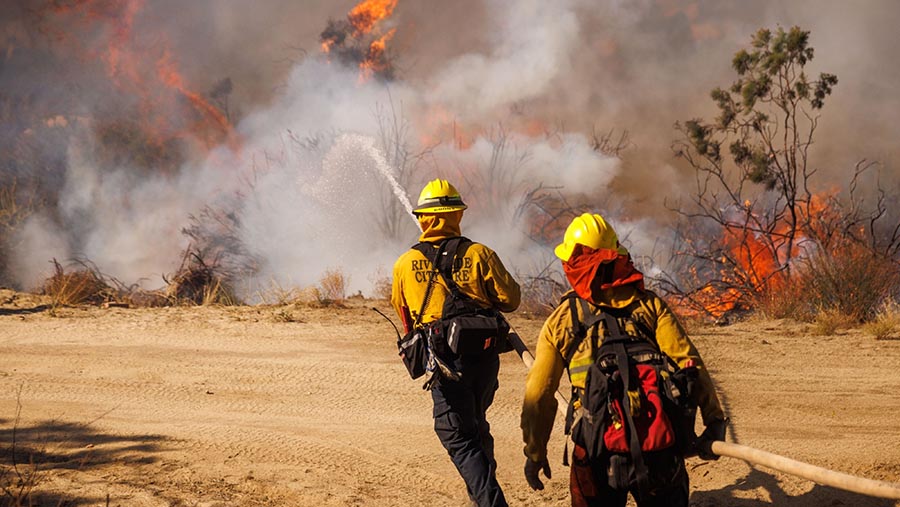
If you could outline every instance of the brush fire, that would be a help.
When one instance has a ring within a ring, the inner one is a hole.
[[[394,345],[395,313],[400,256],[428,234],[432,213],[449,213],[440,225],[478,242],[509,272],[491,282],[522,302],[506,314],[516,354],[502,354],[491,418],[496,480],[517,505],[570,505],[568,480],[548,477],[575,440],[548,430],[547,463],[528,454],[526,471],[547,474],[543,492],[522,477],[522,389],[547,366],[552,317],[579,299],[628,290],[658,314],[602,322],[628,324],[653,342],[660,357],[687,341],[692,355],[655,371],[681,404],[674,376],[696,372],[708,395],[699,415],[705,429],[727,427],[729,432],[685,459],[691,505],[888,506],[880,499],[900,495],[900,436],[894,416],[900,363],[900,199],[895,133],[900,131],[900,66],[890,64],[900,40],[900,2],[875,0],[849,8],[839,2],[704,0],[577,0],[343,1],[15,0],[0,8],[0,355],[0,505],[220,505],[462,505],[472,501],[435,436],[432,399],[408,381]],[[432,391],[455,378],[430,345],[421,339]],[[627,435],[639,410],[608,395],[610,427]],[[577,222],[597,229],[597,246],[570,229]],[[413,260],[419,281],[437,259]],[[471,350],[494,352],[497,333]],[[424,187],[448,193],[416,198]],[[701,461],[711,454],[744,460]]]
[[[588,210],[602,210],[617,218],[641,266],[682,313],[715,318],[754,308],[796,284],[815,255],[833,255],[847,244],[865,246],[879,262],[891,262],[897,251],[889,196],[878,163],[864,163],[848,190],[822,191],[811,184],[818,169],[803,165],[804,193],[787,204],[780,200],[795,181],[736,187],[721,170],[718,190],[706,186],[690,197],[691,167],[645,143],[667,120],[621,121],[653,103],[653,97],[609,98],[628,78],[612,73],[577,91],[568,77],[593,74],[578,70],[583,53],[596,48],[597,64],[625,74],[630,56],[641,50],[612,27],[594,35],[571,30],[580,23],[603,23],[574,3],[500,11],[489,5],[428,13],[395,0],[365,0],[342,11],[315,8],[322,17],[296,33],[315,40],[309,52],[286,42],[280,50],[294,53],[283,70],[266,73],[268,92],[247,92],[262,60],[244,43],[229,68],[213,43],[242,39],[224,28],[229,19],[244,19],[240,8],[200,4],[186,10],[185,18],[215,12],[195,33],[163,17],[169,7],[138,0],[80,0],[63,2],[32,1],[3,15],[3,120],[4,284],[30,290],[60,271],[53,259],[89,262],[104,276],[155,291],[157,282],[181,279],[184,269],[225,270],[216,283],[234,284],[235,299],[253,301],[269,280],[279,286],[314,284],[322,272],[343,264],[354,292],[365,291],[373,273],[385,271],[395,250],[416,235],[396,188],[410,192],[434,174],[457,181],[471,204],[469,213],[474,231],[499,237],[521,276],[545,287],[536,308],[547,308],[565,286],[550,251],[570,218]],[[629,14],[650,30],[684,20],[683,41],[727,55],[728,20],[696,3],[660,2],[656,8]],[[672,201],[653,198],[641,182],[648,164],[659,166],[668,194],[688,196],[675,206],[680,226],[666,215]],[[444,32],[440,16],[464,17],[482,16],[460,34],[461,45],[439,45],[433,36]],[[370,237],[372,255],[354,254],[359,248],[339,248],[338,259],[322,260],[317,245],[344,245],[353,237]],[[808,139],[791,149],[774,147],[769,155],[776,164],[815,151]],[[356,144],[335,142],[346,132],[370,137],[379,153],[374,159]],[[341,194],[349,188],[373,188],[372,197],[359,198],[347,215]],[[274,23],[295,10],[261,11],[258,22]],[[736,195],[737,201],[707,202],[711,193]],[[523,81],[531,68],[543,70],[539,80]],[[820,189],[835,183],[824,177]],[[378,167],[382,157],[390,173]],[[156,244],[150,253],[141,244]]]

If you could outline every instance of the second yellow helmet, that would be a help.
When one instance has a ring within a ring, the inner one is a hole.
[[[563,242],[556,247],[554,251],[557,257],[566,262],[570,259],[576,244],[580,244],[595,249],[616,249],[620,255],[628,255],[627,249],[619,245],[618,238],[613,228],[598,214],[585,213],[573,219],[565,232]]]

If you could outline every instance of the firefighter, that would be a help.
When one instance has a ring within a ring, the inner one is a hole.
[[[724,440],[726,421],[711,379],[697,350],[672,312],[656,294],[644,288],[642,274],[634,266],[627,250],[619,243],[615,231],[600,215],[585,213],[573,220],[566,230],[563,242],[554,249],[572,289],[546,320],[537,340],[534,364],[527,377],[521,420],[526,459],[524,470],[526,481],[533,490],[543,489],[540,472],[550,479],[551,471],[547,458],[547,446],[557,410],[556,392],[563,371],[567,369],[573,389],[573,419],[580,417],[579,395],[584,395],[585,366],[594,362],[592,346],[573,346],[573,311],[567,298],[575,295],[591,303],[584,308],[621,314],[624,310],[648,325],[660,351],[681,367],[696,366],[695,398],[706,430],[689,448],[697,451],[702,459],[717,459],[709,448],[712,440]],[[649,485],[639,490],[634,482],[632,455],[614,455],[604,447],[599,458],[588,459],[585,444],[574,438],[570,474],[570,490],[572,506],[625,506],[628,493],[632,494],[639,506],[688,506],[689,481],[684,462],[684,452],[676,451],[675,447],[652,453],[637,451],[649,472]],[[578,320],[586,318],[579,309]],[[567,353],[571,359],[566,363]]]
[[[431,388],[433,404],[434,430],[466,484],[470,500],[479,506],[507,506],[504,495],[495,475],[494,445],[486,415],[498,387],[499,351],[495,350],[484,355],[448,357],[444,358],[460,376],[456,381],[439,376]],[[416,321],[422,324],[434,323],[441,317],[443,303],[450,293],[442,278],[437,276],[424,305],[432,268],[424,253],[414,248],[401,255],[394,265],[391,302],[408,332]],[[493,250],[473,241],[453,266],[453,277],[460,290],[481,305],[505,312],[515,311],[520,301],[520,287]],[[461,236],[460,222],[467,207],[455,187],[446,180],[436,179],[424,186],[414,210],[422,232],[418,240],[437,250],[444,240]]]

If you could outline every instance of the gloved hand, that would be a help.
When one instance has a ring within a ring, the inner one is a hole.
[[[706,460],[716,460],[720,457],[711,451],[711,446],[713,441],[724,441],[728,419],[728,418],[716,420],[707,425],[705,429],[695,443],[696,450],[700,458]]]
[[[546,458],[539,462],[532,461],[530,458],[526,458],[524,470],[526,481],[533,490],[544,490],[544,485],[539,477],[539,473],[542,469],[547,479],[551,479],[551,471],[548,460]]]
[[[497,348],[498,354],[503,354],[515,350],[513,343],[513,339],[520,340],[517,334],[513,332],[509,332],[508,335],[502,338],[498,339]],[[514,339],[512,336],[509,335],[514,335]]]

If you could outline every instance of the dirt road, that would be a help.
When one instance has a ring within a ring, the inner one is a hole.
[[[350,300],[345,308],[265,307],[47,310],[36,300],[2,291],[0,302],[0,426],[3,466],[33,460],[39,471],[36,489],[43,505],[98,506],[371,506],[466,505],[465,488],[431,429],[430,400],[417,381],[409,380],[397,357],[392,328],[369,307],[389,311],[385,302]],[[710,367],[733,423],[731,440],[825,467],[880,480],[900,481],[900,341],[878,341],[856,330],[830,337],[812,336],[805,325],[783,321],[759,321],[694,330],[694,339]],[[692,505],[748,507],[769,505],[889,507],[895,502],[853,495],[723,458],[714,463],[691,459]],[[543,492],[530,492],[522,477],[523,454],[518,423],[525,368],[513,353],[502,360],[500,389],[489,415],[495,437],[499,479],[512,505],[568,505],[567,469],[562,466],[561,417],[557,422],[550,448],[554,477]],[[513,317],[513,326],[532,345],[541,322]]]

